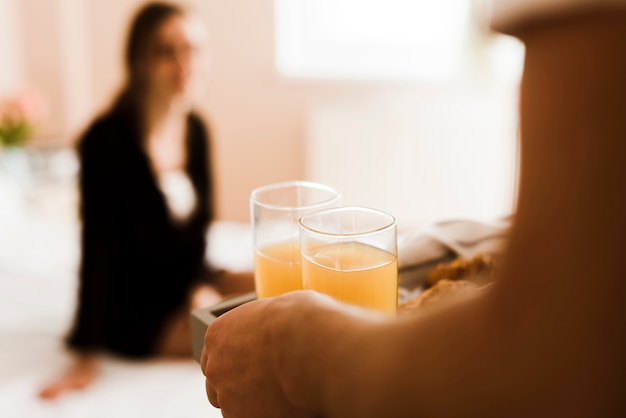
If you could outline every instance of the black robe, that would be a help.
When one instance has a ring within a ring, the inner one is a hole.
[[[157,180],[135,130],[126,116],[114,112],[105,115],[94,122],[79,142],[81,214],[82,220],[82,250],[79,274],[80,282],[77,311],[73,327],[67,340],[70,348],[80,351],[104,350],[132,357],[144,357],[154,353],[155,344],[161,334],[165,320],[184,305],[190,288],[197,280],[210,280],[210,272],[204,262],[206,243],[206,230],[213,216],[212,186],[207,132],[201,120],[193,114],[188,115],[186,139],[187,160],[186,171],[195,189],[197,200],[196,208],[187,220],[181,223],[173,221],[169,215],[164,196],[157,185]]]

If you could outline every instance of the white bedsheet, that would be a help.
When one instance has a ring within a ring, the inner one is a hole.
[[[220,417],[221,413],[208,403],[204,389],[204,380],[198,364],[191,360],[134,362],[111,358],[103,359],[101,376],[92,386],[54,401],[40,401],[36,395],[41,385],[64,369],[69,363],[70,358],[61,341],[70,324],[75,306],[76,270],[78,259],[78,226],[74,216],[49,216],[56,211],[43,211],[40,207],[25,204],[0,181],[0,418],[69,418],[100,417],[201,418]],[[209,235],[214,247],[207,255],[221,267],[243,270],[252,266],[248,225],[218,222]]]

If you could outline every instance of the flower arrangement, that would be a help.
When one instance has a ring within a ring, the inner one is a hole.
[[[39,94],[34,89],[26,89],[0,99],[0,146],[5,147],[15,147],[23,145],[32,134],[36,123],[41,115],[43,108],[43,103]]]

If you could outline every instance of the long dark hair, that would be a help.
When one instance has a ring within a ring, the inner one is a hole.
[[[136,12],[129,29],[124,56],[124,61],[126,73],[126,79],[125,84],[112,107],[113,112],[122,114],[132,126],[139,138],[144,139],[144,115],[146,86],[142,69],[149,57],[152,42],[159,27],[166,21],[175,16],[185,16],[188,12],[181,6],[163,2],[150,2],[143,6]]]

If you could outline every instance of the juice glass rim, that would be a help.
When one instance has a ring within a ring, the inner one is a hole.
[[[327,237],[342,238],[364,237],[381,233],[389,229],[394,228],[397,224],[397,219],[392,215],[381,210],[362,206],[340,206],[340,207],[325,209],[304,215],[299,219],[299,223],[302,228],[308,232],[318,235],[322,235]],[[384,225],[380,227],[367,230],[360,232],[352,232],[348,233],[344,232],[340,233],[321,230],[305,224],[308,219],[316,216],[349,211],[353,211],[366,212],[383,216],[388,218],[388,222]]]
[[[322,207],[333,201],[341,198],[341,194],[335,189],[329,186],[315,182],[299,180],[292,181],[287,181],[269,184],[255,188],[250,195],[250,201],[256,205],[262,207],[269,209],[281,211],[308,210],[318,207]],[[319,190],[328,192],[333,195],[327,199],[312,204],[304,205],[280,205],[264,202],[259,199],[259,195],[268,191],[287,187],[300,187]]]

